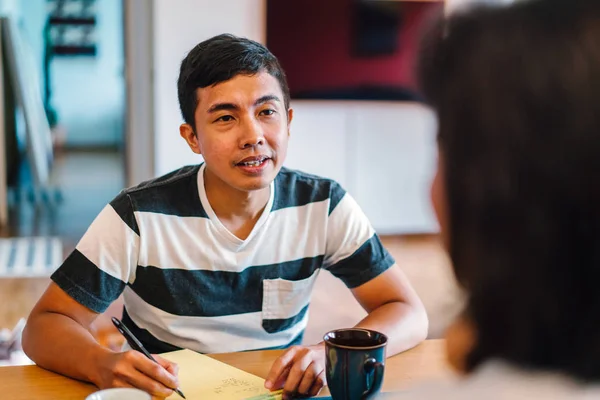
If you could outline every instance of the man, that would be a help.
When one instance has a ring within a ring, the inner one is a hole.
[[[427,317],[419,299],[405,277],[384,248],[357,204],[336,182],[283,168],[293,114],[284,73],[275,57],[259,43],[229,35],[220,35],[197,45],[182,62],[178,84],[179,101],[184,121],[179,132],[194,152],[204,157],[202,165],[186,167],[121,192],[99,215],[75,249],[52,277],[53,281],[32,312],[22,339],[26,353],[40,366],[105,387],[134,385],[158,397],[171,395],[171,388],[177,387],[177,366],[159,357],[156,365],[136,351],[114,352],[100,346],[90,333],[90,325],[122,292],[125,304],[123,321],[151,352],[158,353],[184,348],[206,353],[290,347],[273,365],[265,384],[268,389],[284,387],[286,393],[317,394],[324,384],[324,345],[300,346],[312,287],[321,267],[343,280],[369,314],[359,325],[388,334],[390,355],[413,347],[427,336]]]

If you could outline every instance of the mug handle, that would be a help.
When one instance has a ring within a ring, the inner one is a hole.
[[[361,400],[367,400],[380,390],[383,382],[384,370],[384,364],[375,360],[374,358],[370,358],[365,360],[364,367],[365,372],[369,373],[374,370],[373,379],[370,388],[363,393]]]

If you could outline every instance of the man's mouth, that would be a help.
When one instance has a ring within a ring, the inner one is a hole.
[[[269,160],[269,157],[265,156],[256,156],[252,157],[248,157],[237,163],[236,165],[240,166],[249,167],[256,167],[260,166],[268,160]]]

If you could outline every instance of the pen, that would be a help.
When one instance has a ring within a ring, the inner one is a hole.
[[[145,349],[141,343],[121,321],[114,317],[110,318],[119,332],[124,336],[131,348],[144,354],[148,358],[156,363],[158,363],[154,357]],[[183,392],[178,388],[172,389],[180,396],[185,399]]]

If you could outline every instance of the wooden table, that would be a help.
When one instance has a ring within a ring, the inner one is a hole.
[[[33,365],[28,366],[0,367],[0,388],[3,399],[20,400],[37,400],[42,399],[65,400],[83,400],[88,395],[98,389],[93,385],[77,381],[48,371]],[[440,378],[451,374],[445,359],[444,340],[428,340],[417,347],[404,353],[392,357],[387,360],[383,388],[383,392],[392,392],[404,390],[420,380]],[[266,377],[272,363],[282,351],[263,351],[221,354],[209,355],[220,361],[261,377]]]

